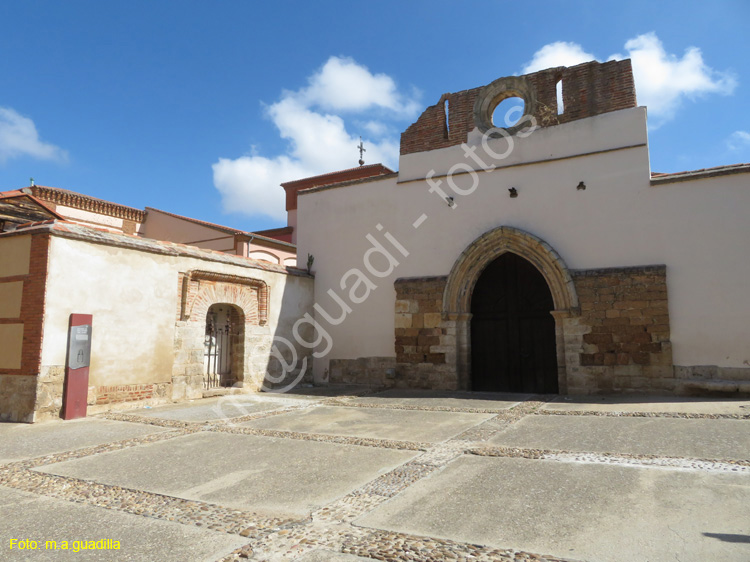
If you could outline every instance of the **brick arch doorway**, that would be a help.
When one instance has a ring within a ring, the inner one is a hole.
[[[207,309],[205,320],[204,353],[204,388],[231,387],[243,380],[244,360],[244,331],[245,323],[243,311],[237,306],[227,303],[214,303]]]
[[[512,252],[506,252],[489,263],[480,275],[473,289],[471,299],[471,389],[479,391],[541,393],[559,393],[555,322],[551,313],[554,309],[552,294],[544,277],[532,263]]]

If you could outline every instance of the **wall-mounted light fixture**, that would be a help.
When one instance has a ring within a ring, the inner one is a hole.
[[[515,198],[518,197],[518,192],[516,188],[515,187],[511,187],[508,191],[511,198]]]
[[[586,188],[586,186],[584,182],[582,181],[580,181],[576,188],[578,190],[585,190]]]
[[[454,197],[451,196],[447,196],[445,199],[449,207],[453,207],[454,205]]]

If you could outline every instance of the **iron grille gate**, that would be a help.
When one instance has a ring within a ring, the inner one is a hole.
[[[208,389],[223,386],[231,386],[234,381],[232,377],[232,355],[231,351],[232,343],[232,322],[228,318],[223,326],[218,325],[215,317],[208,316],[206,324],[206,331],[204,345],[204,361],[205,365],[204,388]]]

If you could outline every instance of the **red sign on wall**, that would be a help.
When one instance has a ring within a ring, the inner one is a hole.
[[[91,353],[92,323],[93,315],[83,314],[70,314],[68,346],[65,374],[65,381],[63,397],[63,419],[67,420],[86,417],[90,357]]]

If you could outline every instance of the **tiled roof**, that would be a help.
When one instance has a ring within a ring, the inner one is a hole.
[[[296,249],[296,245],[273,238],[248,231],[241,230],[184,216],[150,207],[146,207],[146,211],[154,211],[176,218],[197,224],[205,227],[214,229],[229,234],[241,234],[249,236],[255,239],[261,240],[269,243],[276,244]]]
[[[311,187],[316,186],[326,185],[340,181],[346,181],[354,179],[394,173],[395,172],[379,163],[376,164],[366,165],[305,178],[282,183],[281,186],[285,188],[303,185]]]
[[[209,261],[229,264],[247,268],[287,274],[298,276],[308,276],[309,274],[300,269],[273,264],[268,262],[212,250],[204,249],[193,246],[163,241],[158,241],[137,236],[90,227],[66,221],[46,221],[22,229],[0,234],[0,238],[23,234],[49,233],[64,238],[164,255],[189,257]]]
[[[21,190],[12,190],[14,191],[0,192],[0,222],[6,222],[5,229],[9,230],[8,223],[15,225],[15,228],[52,219],[64,219],[62,217],[43,202],[32,195]]]
[[[131,220],[138,222],[142,222],[146,213],[142,210],[108,201],[65,189],[47,186],[35,185],[24,189],[31,189],[31,193],[39,199],[57,204],[76,208],[100,214]]]
[[[695,170],[670,173],[651,173],[651,185],[657,185],[664,183],[671,183],[694,180],[727,175],[750,172],[750,163],[739,164],[720,166]]]
[[[298,191],[298,195],[304,195],[332,189],[345,187],[353,185],[358,185],[370,182],[378,181],[389,178],[398,178],[398,172],[391,172],[393,173],[345,181],[330,184],[311,187]]]

